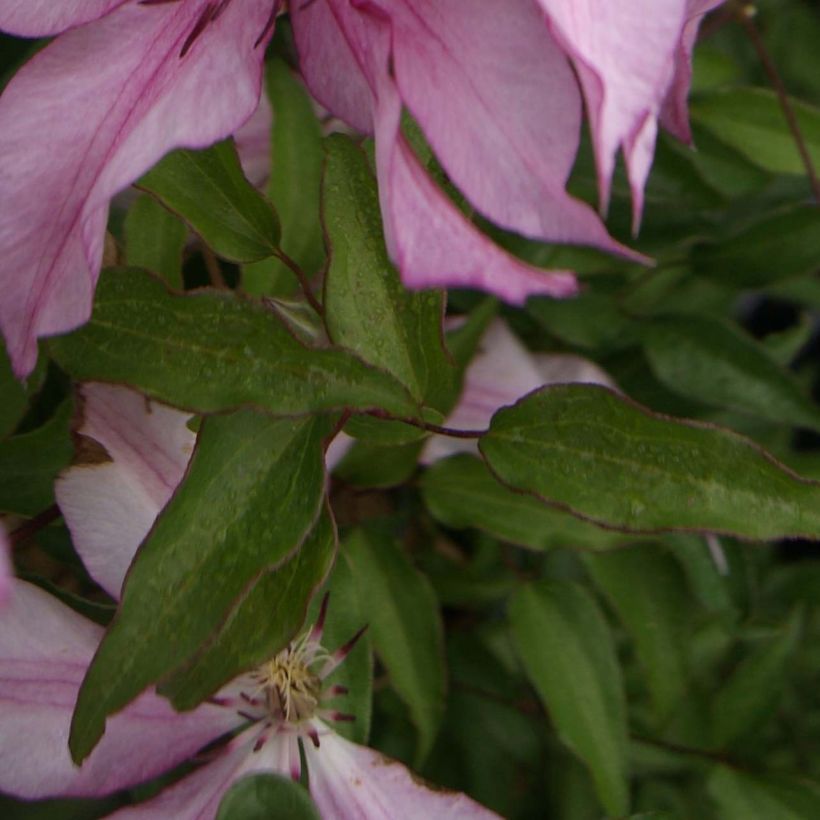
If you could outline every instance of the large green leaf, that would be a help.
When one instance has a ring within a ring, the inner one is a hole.
[[[653,372],[666,387],[682,395],[722,408],[744,412],[774,423],[820,429],[820,408],[815,406],[792,375],[772,359],[764,347],[729,324],[704,316],[664,316],[645,325],[644,348]]]
[[[335,525],[328,511],[318,520],[317,524],[295,555],[261,575],[227,619],[196,655],[164,681],[159,688],[160,693],[172,700],[174,707],[181,710],[193,708],[238,674],[253,669],[271,659],[303,626],[309,602],[329,571],[336,551]]]
[[[535,549],[545,549],[559,546],[604,549],[623,542],[626,538],[623,534],[603,529],[564,512],[547,506],[529,495],[511,490],[497,482],[484,464],[478,458],[462,454],[438,462],[423,475],[420,484],[426,505],[436,519],[447,526],[455,528],[475,527],[504,540]]]
[[[452,376],[453,366],[445,351],[442,326],[444,294],[435,290],[410,291],[405,288],[389,259],[384,242],[376,183],[363,153],[347,137],[333,136],[326,143],[327,156],[323,187],[323,216],[330,246],[330,265],[325,282],[325,303],[329,333],[333,341],[357,353],[361,358],[393,374],[418,401],[440,393]]]
[[[820,214],[816,205],[802,203],[765,215],[727,238],[695,246],[692,255],[693,265],[699,276],[707,276],[722,284],[740,288],[759,288],[778,281],[812,273],[817,270],[820,256]]]
[[[0,511],[27,516],[35,515],[54,503],[54,482],[59,472],[70,464],[74,451],[70,431],[73,410],[71,401],[67,401],[58,408],[53,417],[42,426],[33,431],[15,436],[0,442]]]
[[[760,167],[772,172],[802,174],[805,168],[775,93],[766,89],[754,88],[736,88],[700,94],[691,101],[690,110],[692,119]],[[815,165],[820,165],[820,109],[792,99],[798,123],[806,145]]]
[[[320,820],[320,815],[304,787],[287,777],[271,774],[251,774],[237,781],[225,794],[220,803],[216,820]]]
[[[187,234],[186,226],[177,218],[151,196],[144,194],[139,196],[129,209],[124,224],[126,246],[125,251],[126,264],[131,267],[140,267],[158,274],[172,287],[181,288],[183,284],[182,275],[182,256]]]
[[[200,291],[187,295],[170,294],[159,280],[141,270],[107,270],[100,279],[91,320],[79,330],[50,342],[51,353],[69,373],[77,379],[128,383],[161,401],[197,412],[217,412],[249,405],[278,414],[298,414],[340,408],[382,408],[405,415],[414,415],[414,406],[404,390],[392,377],[365,364],[347,351],[335,349],[308,349],[295,339],[272,311],[227,291]]]
[[[814,782],[783,777],[769,777],[757,776],[726,766],[718,766],[712,772],[708,781],[708,789],[718,806],[720,820],[815,820],[820,814],[820,785]]]
[[[324,156],[322,148],[322,131],[311,99],[297,75],[280,59],[274,59],[268,64],[266,88],[275,114],[271,131],[272,149],[272,170],[267,187],[267,195],[276,208],[282,224],[282,249],[308,274],[314,273],[321,267],[325,254],[320,212],[321,178]]]
[[[374,646],[388,673],[393,687],[408,707],[412,721],[418,731],[416,762],[420,763],[430,751],[440,723],[444,704],[445,674],[443,654],[443,632],[436,597],[427,580],[418,573],[392,538],[370,531],[357,530],[344,544],[344,553],[349,559],[357,585],[359,601],[369,622]]]
[[[620,671],[611,634],[603,615],[590,595],[580,586],[570,583],[547,582],[524,586],[512,599],[509,615],[515,641],[529,677],[546,707],[561,738],[590,769],[600,799],[609,814],[622,817],[629,809],[627,781],[627,728],[625,704]]]
[[[610,601],[634,642],[637,655],[642,665],[658,717],[663,722],[686,693],[688,684],[684,648],[687,636],[686,626],[693,603],[686,593],[685,578],[675,559],[653,543],[601,554],[584,556],[586,565],[596,583]]]
[[[246,599],[255,584],[294,555],[314,526],[321,507],[325,481],[322,442],[330,423],[325,419],[278,420],[247,410],[228,415],[207,418],[203,423],[186,478],[160,516],[139,549],[127,577],[120,606],[98,650],[81,687],[72,726],[70,746],[77,761],[87,756],[104,732],[106,718],[133,700],[141,691],[179,669],[223,629],[227,619]]]
[[[204,150],[180,149],[169,154],[138,182],[139,187],[149,191],[187,222],[217,254],[235,262],[249,262],[273,255],[277,250],[280,230],[277,217],[272,207],[244,176],[234,144],[229,139]]]
[[[478,444],[490,467],[503,483],[604,525],[635,532],[690,530],[735,534],[750,539],[765,540],[796,535],[820,539],[820,485],[793,474],[756,445],[737,434],[710,425],[661,417],[602,387],[587,385],[559,385],[539,390],[494,416],[489,431]]]

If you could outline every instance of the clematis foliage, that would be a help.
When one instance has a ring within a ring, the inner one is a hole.
[[[820,9],[798,0],[434,0],[0,0],[0,817],[17,819],[342,820],[689,818],[815,820],[820,814],[820,655],[820,324]]]

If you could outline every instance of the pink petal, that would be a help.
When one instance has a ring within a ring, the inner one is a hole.
[[[67,744],[70,722],[78,688],[103,631],[37,587],[16,580],[13,597],[0,622],[0,790],[29,799],[61,795],[100,795],[147,780],[188,758],[199,749],[236,725],[237,716],[228,710],[206,705],[188,713],[176,714],[167,702],[149,691],[109,722],[105,736],[81,769],[71,762]]]
[[[524,395],[546,384],[571,382],[598,383],[614,387],[614,383],[605,372],[589,360],[570,354],[531,354],[501,319],[495,319],[490,325],[481,341],[479,351],[465,372],[463,390],[458,403],[446,423],[448,427],[467,430],[482,430],[487,428],[495,412],[502,407],[513,404]],[[428,464],[458,452],[477,453],[475,441],[436,436],[432,437],[425,446],[420,459],[421,464]]]
[[[338,820],[394,820],[399,817],[405,820],[458,820],[469,818],[494,818],[498,816],[462,794],[427,787],[403,765],[371,749],[354,744],[332,732],[321,734],[321,743],[318,749],[309,744],[304,745],[308,765],[311,795],[323,818]]]
[[[99,384],[85,384],[81,390],[83,419],[79,432],[103,446],[112,461],[75,465],[64,472],[56,482],[55,495],[72,535],[73,544],[93,578],[114,597],[118,598],[125,574],[139,545],[182,478],[191,455],[196,436],[185,425],[191,415],[149,401],[140,394],[122,387]]]
[[[691,143],[691,132],[688,118],[687,101],[692,75],[692,54],[700,25],[705,14],[720,5],[724,0],[687,0],[686,21],[676,50],[674,76],[661,111],[661,121],[664,127],[684,142]]]
[[[231,785],[243,776],[259,772],[268,772],[288,775],[287,758],[292,738],[276,738],[267,742],[257,752],[253,751],[254,741],[259,735],[259,727],[253,726],[232,740],[216,754],[214,759],[177,783],[145,803],[116,812],[111,817],[121,820],[137,820],[141,818],[172,818],[176,820],[210,820],[215,817],[221,800]]]
[[[0,608],[3,608],[9,601],[11,594],[13,582],[13,568],[10,556],[11,548],[7,533],[3,525],[0,523]]]
[[[24,37],[39,37],[50,36],[101,17],[129,0],[0,0],[0,30]]]
[[[328,447],[325,453],[325,462],[327,471],[331,473],[341,461],[355,442],[355,439],[340,431],[334,438]]]
[[[450,178],[480,212],[497,224],[524,235],[553,242],[594,245],[608,251],[637,257],[610,237],[598,216],[588,205],[570,196],[564,189],[577,153],[581,121],[581,96],[568,61],[545,28],[541,14],[531,0],[376,0],[376,4],[390,16],[393,65],[401,99],[414,115]]]
[[[471,224],[432,181],[400,133],[401,99],[389,71],[391,31],[382,18],[360,13],[342,1],[331,0],[292,7],[295,34],[300,51],[302,68],[309,86],[334,113],[349,118],[352,124],[375,131],[381,207],[388,247],[408,287],[476,287],[519,305],[532,293],[563,297],[574,295],[578,289],[573,275],[568,272],[546,271],[525,264],[500,249]],[[335,74],[343,69],[353,73],[349,88]]]
[[[644,186],[653,155],[657,116],[673,75],[675,50],[683,27],[686,0],[633,0],[628,3],[614,3],[609,0],[538,0],[548,16],[550,30],[573,61],[585,95],[595,149],[602,208],[607,208],[617,149],[623,147],[632,191],[636,228],[640,219]]]
[[[0,279],[0,323],[16,373],[22,377],[35,366],[37,337],[73,329],[88,318],[100,265],[109,198],[135,180],[174,146],[203,147],[235,131],[256,109],[259,98],[263,49],[253,47],[271,13],[271,0],[247,0],[230,3],[216,21],[208,24],[183,58],[180,54],[209,0],[187,0],[159,5],[126,4],[99,20],[61,35],[20,70],[0,97],[0,224],[0,255],[5,260]]]
[[[241,164],[245,175],[252,184],[261,188],[268,180],[271,170],[271,129],[273,118],[273,111],[267,95],[263,93],[260,98],[259,105],[250,119],[235,133],[234,137]]]

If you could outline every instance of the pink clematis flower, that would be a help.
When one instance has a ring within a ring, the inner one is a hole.
[[[652,161],[659,117],[665,105],[665,120],[678,135],[685,136],[689,131],[681,127],[686,121],[686,100],[691,72],[689,61],[700,20],[705,13],[723,0],[633,0],[623,3],[613,3],[608,0],[537,0],[547,15],[550,30],[572,61],[583,89],[594,143],[602,210],[606,210],[617,149],[623,148],[633,199],[633,231],[638,231],[643,204],[643,191]]]
[[[400,764],[337,736],[327,722],[345,718],[326,702],[344,693],[337,687],[324,685],[324,680],[344,658],[353,642],[330,654],[320,646],[325,607],[316,625],[261,668],[238,678],[193,712],[176,713],[164,699],[149,691],[109,721],[104,738],[80,769],[70,761],[67,744],[71,715],[80,683],[102,635],[102,630],[33,585],[16,580],[14,596],[0,623],[0,789],[26,798],[66,795],[100,795],[153,778],[229,732],[240,731],[211,755],[207,763],[151,801],[116,812],[117,818],[174,818],[178,820],[214,818],[225,790],[241,776],[266,770],[296,777],[300,774],[299,738],[304,739],[313,798],[325,818],[372,818],[405,817],[488,818],[496,816],[463,795],[426,789]],[[64,472],[55,492],[76,546],[93,577],[116,598],[134,552],[184,473],[193,442],[185,414],[150,402],[125,388],[91,384],[83,386],[83,424],[78,432],[102,446],[111,461],[95,457]]]
[[[88,319],[101,262],[109,200],[157,162],[167,151],[179,147],[203,148],[233,133],[252,115],[259,101],[264,50],[277,0],[0,0],[0,29],[24,36],[43,36],[64,32],[14,75],[0,99],[0,254],[5,262],[0,275],[0,326],[17,376],[28,375],[37,359],[37,337],[71,330]]]
[[[462,393],[456,406],[445,424],[454,429],[482,430],[487,428],[492,417],[501,407],[511,405],[528,393],[545,385],[564,383],[583,383],[600,384],[613,389],[618,389],[610,376],[595,363],[575,354],[559,353],[532,353],[518,340],[502,319],[494,319],[481,339],[478,352],[465,372]],[[421,463],[428,465],[439,459],[460,452],[478,453],[475,441],[435,435],[430,438],[421,454]]]

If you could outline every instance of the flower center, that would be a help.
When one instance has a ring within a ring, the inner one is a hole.
[[[294,644],[289,645],[275,657],[250,674],[250,678],[255,684],[254,698],[262,696],[268,716],[276,723],[298,724],[313,718],[319,708],[322,697],[322,678],[313,668],[318,662],[322,663],[327,659],[327,655],[307,634]]]

